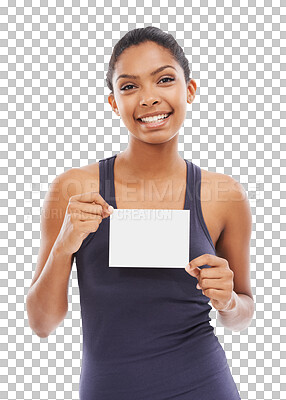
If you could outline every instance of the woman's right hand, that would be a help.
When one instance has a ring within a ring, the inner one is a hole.
[[[109,205],[98,192],[89,192],[76,195],[70,197],[68,205],[67,205],[64,219],[57,241],[60,245],[62,250],[66,253],[70,255],[76,252],[80,247],[84,239],[92,232],[96,232],[103,218],[109,217],[113,211],[113,207],[111,206],[110,212],[108,209]]]

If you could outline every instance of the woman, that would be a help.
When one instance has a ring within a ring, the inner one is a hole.
[[[129,31],[115,46],[109,65],[107,83],[111,92],[108,99],[113,111],[120,117],[130,133],[128,148],[123,152],[82,168],[70,170],[57,177],[46,196],[42,218],[42,240],[37,267],[27,300],[30,327],[41,337],[46,337],[63,319],[67,311],[67,288],[72,261],[76,257],[81,306],[83,334],[83,357],[80,384],[80,399],[85,400],[144,400],[165,400],[169,399],[188,400],[236,400],[240,397],[226,360],[225,352],[219,342],[209,321],[210,302],[218,312],[218,318],[225,327],[237,331],[247,328],[252,320],[254,305],[250,284],[249,257],[249,244],[251,233],[251,214],[244,188],[232,178],[222,174],[209,172],[180,157],[178,151],[179,130],[185,120],[187,104],[194,102],[197,84],[189,76],[188,62],[183,51],[173,37],[152,26]],[[186,269],[156,268],[109,268],[109,205],[121,209],[190,209],[190,261]],[[53,209],[57,210],[57,218],[50,218]]]

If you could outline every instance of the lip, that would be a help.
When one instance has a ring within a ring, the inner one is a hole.
[[[171,115],[172,117],[173,112],[171,112],[171,114],[166,118],[160,121],[145,123],[137,119],[137,121],[140,125],[145,127],[149,129],[153,129],[158,127],[162,127],[162,126],[167,124],[170,119]]]
[[[156,112],[155,112],[143,115],[137,118],[138,119],[140,118],[141,119],[143,118],[157,116],[163,114],[168,114],[173,112],[171,111],[172,112],[168,111],[158,111]]]

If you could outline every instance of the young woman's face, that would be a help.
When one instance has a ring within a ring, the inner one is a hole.
[[[160,46],[153,42],[146,42],[135,46],[131,46],[122,53],[116,64],[113,79],[114,94],[109,95],[108,100],[116,114],[121,116],[122,120],[128,131],[138,139],[145,142],[152,143],[162,143],[171,140],[179,131],[186,117],[187,103],[191,103],[194,99],[196,90],[196,83],[192,79],[187,86],[185,81],[184,72],[180,65],[174,60],[168,50]],[[158,114],[172,113],[160,126],[157,121],[158,126],[152,126],[137,119],[153,113]],[[168,68],[160,68],[169,64]],[[119,75],[131,75],[128,77]]]

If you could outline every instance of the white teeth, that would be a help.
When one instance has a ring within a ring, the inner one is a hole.
[[[168,117],[169,114],[161,114],[163,115],[159,115],[152,117],[141,118],[142,121],[145,122],[154,122],[164,118]]]

